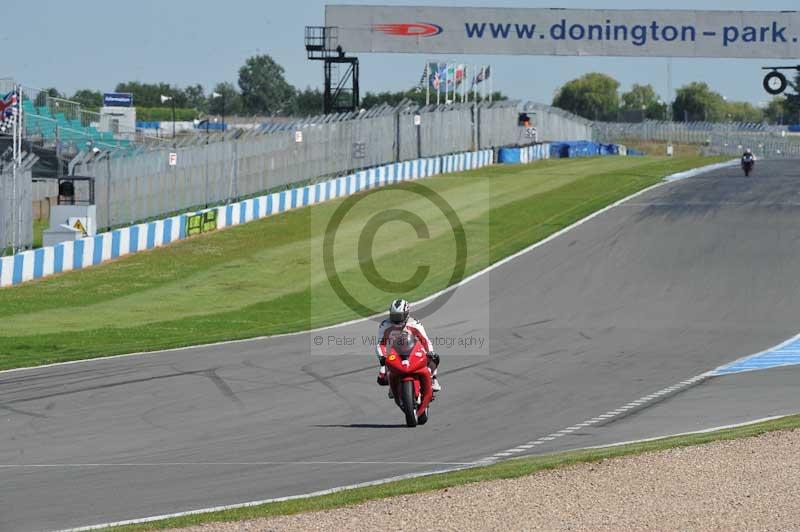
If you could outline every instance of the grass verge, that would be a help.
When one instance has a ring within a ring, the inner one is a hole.
[[[162,349],[305,330],[358,317],[331,289],[321,250],[325,228],[343,201],[339,200],[300,209],[82,270],[0,290],[0,369],[29,366],[140,351]],[[449,286],[454,258],[454,234],[445,216],[436,214],[427,200],[411,193],[421,185],[440,195],[459,217],[468,246],[464,258],[465,276],[481,269],[670,174],[721,160],[701,157],[612,157],[545,161],[529,165],[491,167],[367,191],[337,231],[336,269],[358,300],[378,312],[389,298],[400,297],[416,300]],[[359,241],[369,220],[388,205],[401,206],[427,223],[430,235],[420,239],[399,220],[379,228],[372,250],[375,269],[388,279],[408,279],[421,264],[430,265],[430,274],[420,284],[388,293],[366,281]],[[398,240],[393,235],[412,235]]]
[[[800,428],[800,415],[792,415],[778,419],[714,432],[684,435],[644,442],[594,449],[580,450],[504,461],[493,465],[387,483],[381,485],[347,490],[327,495],[215,512],[192,515],[140,524],[104,529],[119,532],[144,531],[184,527],[214,522],[237,521],[281,515],[332,509],[361,503],[371,500],[435,490],[483,481],[515,478],[546,470],[582,463],[659,451],[674,448],[698,445],[718,441],[757,436],[772,431]]]

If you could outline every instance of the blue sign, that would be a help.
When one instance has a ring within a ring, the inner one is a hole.
[[[105,93],[103,101],[105,106],[114,107],[133,107],[133,94],[129,93]]]

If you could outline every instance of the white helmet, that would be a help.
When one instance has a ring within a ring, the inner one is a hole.
[[[751,155],[752,155],[752,150],[749,148],[748,147],[745,151],[746,154]]]
[[[406,300],[400,299],[396,299],[390,304],[389,311],[389,318],[391,322],[397,324],[404,323],[408,320],[410,309],[410,305]]]

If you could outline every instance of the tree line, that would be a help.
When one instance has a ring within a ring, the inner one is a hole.
[[[610,121],[637,121],[642,119],[669,120],[670,105],[660,99],[652,85],[634,84],[629,91],[619,93],[620,83],[612,77],[601,73],[590,73],[566,83],[557,91],[552,104],[591,120]],[[671,120],[679,121],[740,122],[781,124],[786,123],[800,123],[800,102],[797,97],[775,97],[763,108],[757,107],[748,102],[730,101],[703,82],[692,82],[677,89],[671,108]]]
[[[151,83],[132,81],[118,83],[115,87],[115,92],[133,93],[135,107],[147,109],[171,108],[171,102],[161,103],[161,95],[174,97],[175,108],[195,110],[196,115],[211,114],[277,116],[301,116],[321,114],[323,107],[323,92],[317,88],[298,89],[286,80],[284,68],[266,54],[249,57],[239,70],[237,84],[226,82],[217,83],[209,92],[200,83],[182,87],[163,82]],[[425,91],[417,88],[393,92],[366,93],[361,100],[361,107],[366,109],[385,103],[396,105],[405,98],[420,105],[425,103]],[[51,87],[47,91],[50,96],[63,98],[78,102],[86,109],[96,110],[103,106],[103,96],[101,92],[93,89],[81,89],[70,95],[64,94]],[[501,92],[494,92],[493,99],[498,100],[507,99]],[[164,113],[150,113],[161,117]],[[147,119],[146,114],[139,118]]]

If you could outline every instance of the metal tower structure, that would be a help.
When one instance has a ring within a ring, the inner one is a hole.
[[[309,60],[320,60],[324,62],[324,91],[323,110],[325,114],[356,111],[359,105],[359,62],[357,57],[347,57],[341,47],[337,43],[337,27],[305,26],[305,46]]]

